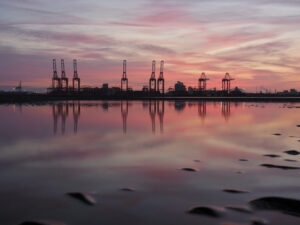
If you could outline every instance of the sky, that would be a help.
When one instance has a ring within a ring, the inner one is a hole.
[[[143,85],[147,85],[150,77],[152,60],[157,60],[156,75],[159,76],[159,60],[165,60],[164,75],[167,89],[177,81],[182,81],[188,86],[197,87],[197,81],[203,71],[209,79],[207,87],[221,89],[221,80],[228,71],[234,79],[232,86],[237,86],[247,91],[270,89],[278,91],[293,88],[300,90],[300,29],[300,0],[139,0],[66,0],[62,1],[26,0],[0,0],[0,87],[15,85],[21,80],[23,85],[38,88],[50,86],[52,74],[52,59],[56,58],[60,71],[60,58],[65,60],[67,77],[73,78],[72,59],[78,59],[78,72],[83,86],[102,86],[103,82],[113,86],[119,86],[122,73],[122,60],[127,59],[127,74],[129,81],[129,86],[135,89],[141,89]]]

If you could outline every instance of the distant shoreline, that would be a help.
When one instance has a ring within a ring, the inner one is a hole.
[[[25,95],[21,94],[17,95],[6,95],[0,94],[0,104],[30,103],[41,103],[57,101],[95,101],[99,100],[108,101],[145,101],[157,100],[174,101],[178,100],[187,101],[218,101],[247,102],[300,102],[300,97],[288,97],[280,96],[276,97],[272,96],[217,96],[213,97],[191,96],[152,96],[144,97],[122,96],[117,96],[113,97],[107,96],[60,96],[40,94],[31,94]]]

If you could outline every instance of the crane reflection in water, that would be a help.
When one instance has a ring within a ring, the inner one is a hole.
[[[125,135],[128,130],[128,125],[129,109],[133,104],[127,100],[123,100],[119,102],[109,102],[87,103],[82,102],[78,101],[68,102],[64,102],[56,103],[51,105],[52,109],[53,121],[53,131],[54,135],[58,134],[59,124],[60,126],[60,134],[64,135],[66,132],[66,125],[68,122],[68,118],[71,114],[73,118],[73,133],[77,134],[78,130],[78,126],[81,112],[83,108],[92,107],[99,107],[99,106],[103,109],[103,113],[110,113],[110,108],[114,107],[115,108],[119,107],[120,109],[122,125],[122,131]],[[156,125],[158,121],[159,127],[159,132],[164,133],[165,102],[167,101],[161,100],[148,100],[142,102],[142,108],[147,111],[148,109],[151,126],[150,128],[153,134],[155,134],[157,130]],[[207,101],[197,101],[187,102],[183,100],[179,100],[174,102],[168,102],[168,107],[174,107],[174,110],[180,113],[185,111],[187,104],[189,108],[194,106],[198,108],[198,115],[200,118],[203,125],[207,115]],[[220,104],[221,110],[221,114],[225,121],[228,122],[231,115],[231,106],[232,102],[228,101],[224,101],[222,102],[213,102],[212,104],[213,108],[217,108],[217,104]],[[235,103],[235,106],[238,107],[240,103]]]

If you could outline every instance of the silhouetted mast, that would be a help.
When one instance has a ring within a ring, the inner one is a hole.
[[[124,87],[126,92],[128,91],[128,86],[127,71],[127,61],[125,60],[123,60],[123,72],[121,80],[121,91],[124,91]],[[125,84],[125,88],[124,86]]]
[[[163,73],[164,67],[164,62],[163,59],[160,63],[160,72],[159,77],[157,81],[157,88],[158,92],[164,94],[164,90],[165,92],[164,88],[165,84],[164,79],[164,71]]]
[[[61,89],[67,91],[68,89],[68,78],[66,76],[64,61],[64,59],[61,59]]]
[[[156,85],[155,70],[155,65],[156,63],[154,59],[152,62],[152,71],[151,76],[149,82],[149,91],[152,92],[154,91],[155,93],[156,89]]]
[[[55,90],[60,88],[60,78],[58,76],[57,72],[56,59],[53,59],[53,70],[52,85],[52,89]]]
[[[73,77],[73,91],[80,91],[80,78],[78,77],[77,64],[77,60],[75,59],[74,58],[73,63],[74,74]]]

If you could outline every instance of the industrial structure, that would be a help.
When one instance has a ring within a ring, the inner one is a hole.
[[[164,71],[163,73],[164,67],[164,62],[165,61],[161,60],[160,65],[160,71],[159,78],[157,80],[157,91],[162,94],[164,94],[165,90]]]
[[[122,93],[124,90],[124,87],[126,92],[128,91],[128,86],[127,71],[127,64],[126,60],[123,60],[123,72],[121,80],[121,89]]]
[[[230,77],[229,73],[226,73],[224,78],[222,80],[222,91],[223,91],[228,94],[230,93],[231,87],[231,81],[234,80],[234,79]]]
[[[61,59],[61,72],[60,85],[60,89],[63,91],[68,91],[68,78],[66,76],[64,61],[64,59]]]
[[[155,65],[156,63],[154,59],[152,62],[152,71],[151,76],[149,80],[149,91],[151,92],[155,92],[156,90],[156,85],[155,70]]]
[[[206,84],[207,80],[208,80],[210,79],[206,78],[206,74],[203,72],[200,77],[198,81],[198,86],[199,90],[201,93],[205,93],[206,91]]]
[[[53,70],[52,85],[52,90],[56,90],[60,89],[61,84],[60,86],[61,81],[60,83],[60,78],[58,76],[57,72],[56,59],[53,59]]]
[[[127,60],[123,60],[123,70],[121,80],[121,87],[116,87],[108,88],[108,84],[103,84],[103,87],[100,89],[96,88],[88,87],[81,88],[81,81],[78,74],[77,65],[77,61],[75,58],[73,61],[73,66],[74,72],[72,82],[72,86],[69,87],[68,79],[66,75],[64,60],[65,59],[61,59],[61,76],[59,77],[57,72],[56,59],[53,59],[53,67],[52,86],[51,90],[54,92],[60,92],[58,93],[74,91],[74,92],[91,95],[89,94],[93,93],[96,95],[117,96],[123,93],[127,94],[121,96],[131,96],[129,97],[138,96],[138,97],[145,96],[159,96],[167,94],[168,95],[185,96],[190,95],[194,96],[201,95],[213,96],[218,95],[222,95],[231,93],[236,95],[237,93],[236,89],[231,91],[231,81],[234,80],[227,72],[222,80],[222,92],[215,89],[207,90],[207,83],[208,79],[205,72],[202,72],[198,81],[198,88],[188,87],[188,92],[186,87],[183,83],[179,81],[175,84],[174,89],[170,88],[168,89],[168,93],[165,93],[164,65],[164,60],[160,60],[160,72],[158,78],[156,78],[156,62],[154,59],[152,62],[152,70],[151,75],[149,81],[149,86],[145,85],[141,91],[134,91],[128,87],[127,68]]]
[[[77,61],[75,58],[73,61],[74,74],[73,77],[73,91],[80,91],[80,78],[78,77],[77,66]]]

